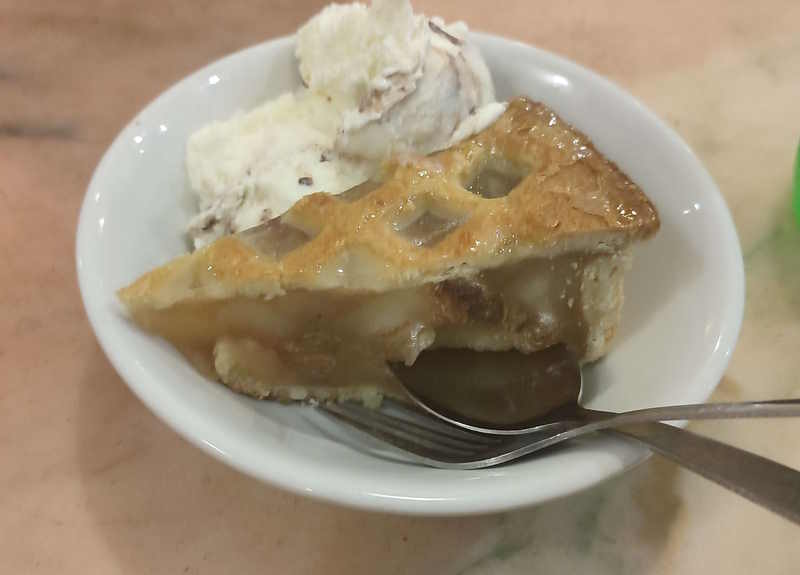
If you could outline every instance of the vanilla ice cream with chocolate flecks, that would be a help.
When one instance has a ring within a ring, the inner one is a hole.
[[[393,154],[425,154],[445,148],[491,124],[504,110],[504,104],[494,102],[493,82],[478,49],[467,40],[467,26],[460,22],[449,26],[439,19],[413,13],[409,0],[376,0],[371,4],[332,4],[310,19],[297,33],[296,55],[304,87],[221,122],[212,123],[193,134],[187,144],[186,164],[190,189],[197,200],[199,213],[190,222],[188,233],[196,249],[225,234],[239,232],[280,214],[305,195],[319,191],[337,194],[375,175],[384,159]]]

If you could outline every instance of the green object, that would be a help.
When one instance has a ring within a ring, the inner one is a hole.
[[[799,144],[795,163],[793,189],[793,206],[796,222],[800,227],[800,146]]]

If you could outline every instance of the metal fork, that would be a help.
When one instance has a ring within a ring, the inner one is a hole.
[[[643,423],[635,417],[620,420],[620,416],[591,421],[569,421],[523,435],[509,436],[488,435],[453,426],[404,403],[391,399],[385,399],[381,409],[373,409],[351,402],[322,404],[318,407],[322,412],[371,436],[403,450],[410,461],[429,466],[447,469],[481,469],[512,461],[570,439],[605,429],[644,444],[660,454],[709,479],[795,522],[800,525],[800,472],[773,461],[729,445],[657,422]],[[675,419],[681,419],[679,412],[675,411]]]

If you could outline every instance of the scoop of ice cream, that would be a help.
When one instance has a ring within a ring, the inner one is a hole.
[[[376,160],[386,157],[393,153],[409,153],[426,154],[448,147],[453,140],[453,135],[458,131],[462,139],[491,124],[505,109],[493,104],[495,99],[490,73],[478,50],[466,40],[467,27],[462,22],[448,27],[440,19],[428,20],[429,40],[421,75],[415,82],[415,89],[384,109],[385,96],[379,92],[372,94],[378,103],[368,102],[370,107],[382,109],[382,113],[359,127],[343,131],[337,141],[337,148],[348,154]]]
[[[246,113],[241,113],[226,121],[213,123],[198,130],[187,142],[186,165],[190,187],[197,198],[200,211],[190,222],[188,232],[196,248],[202,247],[222,235],[247,229],[284,212],[303,196],[318,191],[337,193],[364,181],[372,174],[371,166],[362,160],[343,156],[333,149],[339,127],[338,112],[326,98],[307,91],[283,95]]]
[[[391,153],[427,153],[447,147],[460,124],[482,107],[494,101],[494,89],[488,69],[479,52],[467,39],[467,26],[462,22],[446,25],[441,19],[415,15],[408,0],[375,0],[368,8],[361,4],[329,5],[299,30],[296,53],[302,78],[310,90],[327,95],[343,105],[342,124],[336,147],[345,153],[373,160],[384,158]],[[485,111],[478,117],[487,118]]]
[[[344,108],[342,130],[348,131],[380,117],[383,112],[415,90],[416,82],[422,75],[430,40],[427,18],[422,15],[414,15],[409,0],[374,0],[369,7],[359,3],[343,5],[331,4],[309,20],[298,32],[296,50],[300,73],[304,83],[311,91],[324,94],[342,103]]]

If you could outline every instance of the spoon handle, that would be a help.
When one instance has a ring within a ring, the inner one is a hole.
[[[690,470],[733,491],[746,498],[800,525],[800,472],[776,462],[738,448],[665,424],[652,422],[628,425],[616,428],[615,432],[635,440]]]
[[[622,413],[615,413],[585,409],[581,408],[581,414],[585,416],[591,421],[604,421],[609,425],[617,426],[621,425],[654,421],[717,419],[774,417],[793,417],[800,416],[800,399],[786,399],[780,400],[729,403],[714,403],[657,407],[630,411]]]

